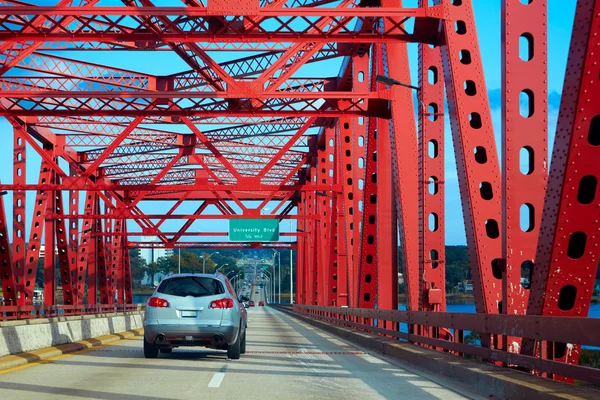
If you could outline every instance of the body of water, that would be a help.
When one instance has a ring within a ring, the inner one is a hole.
[[[447,312],[464,313],[476,313],[475,303],[465,303],[463,304],[447,304],[446,308]],[[588,313],[588,317],[593,318],[600,318],[600,304],[592,304],[590,308]],[[408,332],[408,325],[403,323],[400,326],[400,332]],[[596,350],[600,350],[600,348],[589,346],[584,345],[583,348],[593,349]],[[400,310],[406,310],[406,304],[400,304],[398,308]],[[464,331],[464,335],[466,336],[472,331]]]
[[[133,303],[136,304],[146,304],[148,300],[151,296],[150,294],[134,294],[133,297]]]
[[[474,303],[467,303],[463,304],[447,304],[446,308],[447,312],[466,313],[475,313],[476,311]],[[593,318],[600,318],[600,304],[592,304],[590,308],[588,313],[588,317]],[[406,310],[406,304],[400,304],[398,308],[400,310]]]

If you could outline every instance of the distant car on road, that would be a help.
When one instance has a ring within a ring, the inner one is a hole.
[[[228,279],[223,274],[175,274],[163,280],[148,301],[144,318],[144,354],[146,358],[156,358],[159,353],[171,353],[172,349],[181,346],[201,346],[223,350],[227,350],[227,356],[231,359],[239,359],[241,354],[245,353],[246,343],[247,311],[240,304]]]
[[[265,305],[264,301],[260,301],[259,304],[259,306],[265,306]]]
[[[255,307],[255,302],[251,300],[250,302],[249,300],[249,307]]]

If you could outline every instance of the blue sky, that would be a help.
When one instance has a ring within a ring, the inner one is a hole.
[[[500,148],[500,89],[501,85],[500,8],[501,1],[473,0],[474,5],[480,45],[490,102],[498,151]],[[549,110],[549,133],[552,145],[557,118],[560,94],[562,87],[576,0],[565,1],[549,0],[549,91],[550,95]],[[446,212],[445,216],[446,228],[446,243],[450,245],[466,244],[466,241],[456,171],[456,167],[449,123],[446,116]],[[188,69],[187,65],[174,55],[163,58],[157,63],[154,53],[139,52],[129,55],[120,52],[111,56],[110,65],[126,68],[136,69],[153,74],[168,74]],[[0,147],[0,181],[12,183],[12,160],[13,156],[12,135],[12,127],[4,119],[0,117],[0,134],[4,139],[5,145]],[[227,223],[223,221],[196,221],[190,231],[204,231],[227,230]],[[40,160],[29,147],[27,182],[37,182]],[[142,204],[141,209],[150,213],[166,212],[171,203],[162,203]],[[416,68],[417,53],[415,45],[410,45],[410,50],[413,84],[417,83]],[[29,224],[35,195],[32,191],[27,198],[28,215],[27,220]],[[181,223],[167,221],[163,226],[168,231],[177,230]],[[180,209],[182,213],[193,212],[199,205],[191,203]],[[109,53],[102,53],[87,60],[102,63]],[[327,74],[334,77],[338,72],[338,64],[331,64],[332,70]],[[417,0],[404,1],[404,7],[416,7]],[[286,220],[281,227],[282,231],[289,232],[290,226]],[[8,194],[4,199],[8,207],[12,203],[12,195]],[[99,5],[112,5],[115,1],[105,0]],[[129,229],[134,232],[136,224],[130,223]],[[36,3],[54,4],[53,1],[41,1]],[[65,55],[76,57],[73,52]],[[304,77],[311,69],[305,69]],[[7,215],[12,214],[9,208]],[[208,211],[212,213],[214,209]]]

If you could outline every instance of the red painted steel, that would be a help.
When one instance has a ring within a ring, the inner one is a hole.
[[[23,279],[24,278],[26,254],[26,243],[25,239],[26,235],[26,192],[22,190],[13,191],[13,217],[12,252],[11,260],[13,264],[14,277],[17,305],[26,305],[25,289]],[[24,138],[25,133],[20,129],[15,129],[14,136],[13,182],[16,184],[25,184],[26,180],[26,142]]]
[[[420,275],[418,261],[418,179],[417,172],[418,152],[416,136],[416,124],[414,112],[412,91],[405,87],[394,86],[389,89],[392,102],[391,106],[392,118],[391,123],[387,127],[387,131],[390,137],[392,167],[394,188],[397,194],[394,198],[394,204],[399,223],[399,233],[400,247],[403,257],[406,283],[407,309],[418,309]],[[407,47],[403,44],[386,44],[384,50],[382,64],[383,73],[393,74],[393,78],[405,83],[410,82],[410,73]]]
[[[502,289],[502,314],[526,314],[529,294],[529,284],[522,282],[523,278],[531,282],[532,274],[536,268],[535,255],[542,217],[544,195],[546,191],[548,167],[548,127],[547,2],[542,0],[525,4],[518,0],[505,0],[503,4],[503,80],[502,152],[504,159],[502,165],[502,190],[503,208],[502,231],[504,267]],[[521,342],[519,338],[504,337],[503,349],[516,353],[520,352]]]
[[[374,308],[377,300],[378,271],[377,264],[377,203],[378,173],[377,166],[378,146],[376,121],[370,118],[367,123],[366,149],[365,164],[365,178],[361,234],[359,264],[357,278],[358,296],[357,301],[358,307],[365,308]]]
[[[60,280],[62,287],[62,291],[64,304],[69,305],[75,304],[75,295],[73,287],[73,271],[71,267],[71,261],[74,257],[68,243],[68,238],[66,230],[66,214],[64,208],[63,195],[62,191],[57,191],[53,193],[55,199],[54,208],[55,212],[60,216],[55,222],[56,245],[58,253],[58,264]],[[51,252],[53,249],[47,249]]]
[[[598,159],[600,155],[600,85],[598,78],[600,71],[600,61],[597,49],[597,38],[600,33],[600,1],[581,0],[577,4],[576,12],[556,135],[536,257],[536,264],[527,314],[558,316],[587,316],[591,300],[598,262],[598,228],[600,196],[597,182],[599,178]],[[548,351],[541,349],[544,356],[571,364],[578,364],[580,347],[564,342],[550,345]]]
[[[7,221],[4,204],[4,195],[0,193],[0,270],[2,287],[4,299],[4,305],[17,305],[16,290],[15,273],[11,255],[9,235]]]
[[[419,311],[446,311],[445,242],[445,188],[444,153],[445,149],[444,126],[444,82],[440,48],[419,44],[419,91],[418,95],[419,141],[419,183],[418,187],[419,197],[419,269],[420,273],[419,302]],[[438,180],[437,191],[432,190],[432,181]]]
[[[502,296],[501,284],[502,274],[501,245],[501,211],[500,207],[501,191],[499,165],[481,59],[471,1],[454,2],[447,1],[447,6],[452,15],[451,21],[444,22],[446,45],[441,48],[443,61],[445,80],[447,87],[449,112],[452,129],[467,238],[477,313],[499,313]],[[436,181],[433,186],[438,185],[442,182]]]
[[[385,120],[379,119],[377,123],[376,142],[376,225],[376,258],[375,262],[376,268],[375,281],[377,286],[376,293],[376,304],[378,309],[396,310],[398,306],[398,223],[394,192],[396,187],[394,183],[398,180],[394,176],[394,161],[395,143],[392,139],[395,135],[390,132],[392,124]],[[374,54],[371,65],[370,85],[372,90],[376,90],[375,72],[382,73],[384,69],[384,57],[379,55],[385,46],[379,45],[373,48]],[[364,202],[371,202],[371,198],[364,197]],[[375,125],[375,119],[370,119],[369,123]],[[367,160],[372,154],[367,151]],[[392,168],[378,167],[392,165]],[[365,179],[373,178],[367,174]],[[408,60],[404,60],[408,68]],[[363,218],[365,222],[366,209]],[[363,227],[367,225],[363,223]]]
[[[296,276],[296,302],[299,304],[306,304],[306,280],[305,276],[306,266],[306,250],[308,237],[300,236],[297,240]],[[306,214],[306,193],[299,193],[298,197],[299,197],[297,209],[298,215],[303,216]],[[297,225],[297,231],[304,233],[307,232],[308,227],[305,219],[299,219]]]
[[[296,248],[296,302],[309,306],[347,306],[347,322],[367,331],[374,319],[386,322],[371,328],[380,334],[396,337],[398,320],[380,318],[398,307],[397,271],[403,272],[407,310],[437,311],[435,318],[445,321],[445,177],[454,173],[445,170],[444,115],[449,113],[478,314],[585,315],[589,307],[598,254],[596,227],[598,200],[597,151],[600,139],[597,39],[599,1],[579,0],[547,194],[545,190],[547,163],[547,1],[503,0],[502,171],[499,163],[471,0],[440,0],[405,9],[400,1],[308,0],[256,2],[184,1],[186,7],[161,7],[153,0],[123,0],[124,7],[99,7],[96,0],[83,0],[74,5],[65,0],[54,6],[0,5],[0,113],[14,126],[13,180],[0,184],[0,191],[11,191],[14,201],[6,207],[0,198],[0,275],[6,306],[0,309],[0,318],[37,318],[43,310],[30,307],[44,245],[44,310],[52,315],[63,302],[65,312],[84,314],[103,309],[124,310],[133,299],[129,248],[220,248],[233,249]],[[481,329],[486,358],[505,363],[524,360],[527,368],[566,376],[580,349],[557,343],[541,346],[525,341],[526,354],[503,355],[506,350],[516,352],[521,340],[512,327],[497,329],[486,326]],[[190,232],[193,222],[242,218],[296,219],[298,232],[282,233],[296,242],[244,243],[218,241],[227,231]],[[432,324],[411,313],[409,335],[425,346],[463,353],[464,326]],[[187,68],[162,76],[132,68],[113,67],[113,57],[99,57],[93,52],[142,51],[149,57],[170,53]],[[418,83],[412,84],[408,42],[419,44]],[[32,169],[31,151],[43,159],[37,179],[25,180],[26,168]],[[520,283],[521,271],[533,271],[531,299]],[[170,201],[167,209],[146,213],[148,203]],[[525,231],[520,228],[522,204],[531,211]],[[26,191],[36,191],[31,217],[26,208]],[[334,322],[333,309],[310,311]],[[134,241],[137,236],[154,236],[159,242]],[[368,307],[372,312],[355,313],[355,307]]]
[[[27,245],[27,250],[24,275],[24,288],[25,304],[29,305],[32,304],[36,280],[42,235],[44,226],[44,217],[47,212],[48,198],[49,194],[42,190],[37,192],[34,207],[29,238]],[[48,165],[42,161],[39,176],[39,182],[44,183],[50,181],[52,174]]]

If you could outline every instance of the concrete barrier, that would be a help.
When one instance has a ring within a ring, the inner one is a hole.
[[[128,312],[128,313],[93,315],[61,317],[48,319],[37,319],[0,322],[0,357],[13,354],[25,353],[37,350],[81,341],[98,337],[142,328],[143,313],[139,312]]]

